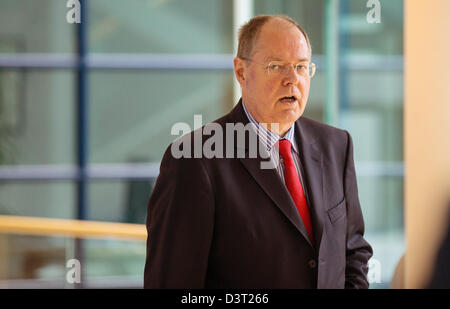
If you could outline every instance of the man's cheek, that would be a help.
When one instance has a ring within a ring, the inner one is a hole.
[[[275,88],[273,83],[266,81],[264,84],[263,88],[262,88],[266,99],[271,100],[273,100],[276,96],[276,88]]]
[[[258,79],[254,71],[253,70],[249,70],[247,76],[247,80],[251,81],[255,81],[258,82]]]

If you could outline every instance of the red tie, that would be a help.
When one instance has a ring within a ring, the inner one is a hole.
[[[301,185],[297,171],[292,157],[291,150],[291,144],[289,140],[284,139],[279,141],[279,152],[283,159],[284,163],[284,175],[285,183],[288,189],[305,226],[310,239],[312,244],[314,245],[314,241],[311,221],[308,206],[305,197],[303,189]]]

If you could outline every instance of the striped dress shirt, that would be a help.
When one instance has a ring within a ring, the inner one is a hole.
[[[263,145],[266,146],[268,152],[270,157],[274,160],[278,174],[285,185],[284,174],[284,166],[283,161],[279,153],[278,146],[278,140],[285,139],[289,140],[292,146],[291,149],[291,153],[305,196],[308,205],[310,205],[307,193],[307,190],[305,190],[305,186],[302,175],[302,169],[298,147],[298,146],[294,137],[295,131],[295,122],[291,127],[286,134],[282,137],[275,133],[267,129],[256,120],[252,116],[248,111],[246,107],[244,101],[243,104],[244,110],[252,126]]]

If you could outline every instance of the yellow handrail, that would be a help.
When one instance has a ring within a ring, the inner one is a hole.
[[[79,220],[61,219],[34,217],[0,215],[0,233],[33,235],[56,236],[67,236],[77,238],[117,238],[144,241],[147,237],[147,232],[144,224],[115,223],[111,222],[89,221]]]

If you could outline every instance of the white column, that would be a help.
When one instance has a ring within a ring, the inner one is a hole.
[[[238,43],[238,31],[241,25],[248,21],[249,19],[253,17],[254,1],[252,0],[233,0],[233,27],[234,41],[233,39],[234,45],[233,51],[234,57],[237,53]],[[234,104],[236,104],[241,96],[241,92],[240,85],[234,77],[233,90],[233,96]]]

